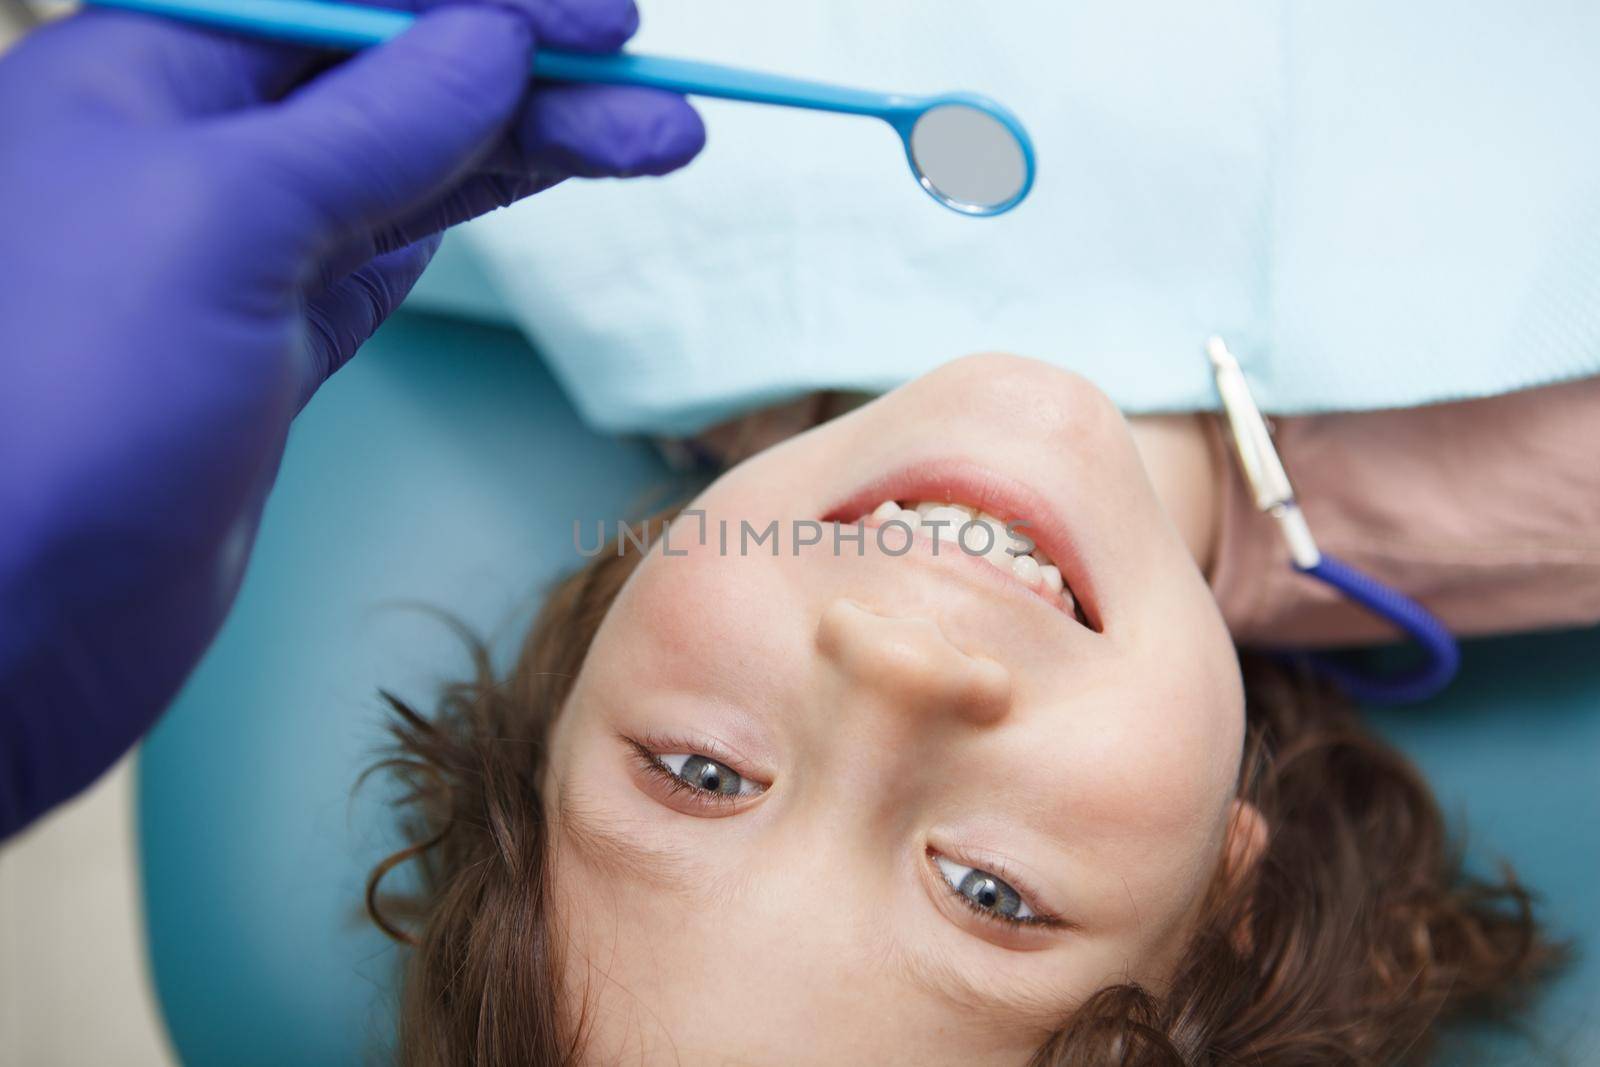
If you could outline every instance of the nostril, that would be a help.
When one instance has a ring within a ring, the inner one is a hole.
[[[976,724],[991,724],[1003,718],[1011,708],[1012,676],[1002,664],[985,657],[971,655],[949,641],[933,619],[880,614],[850,599],[839,599],[824,609],[817,632],[818,650],[856,685],[873,690],[890,702],[922,713],[954,716]]]

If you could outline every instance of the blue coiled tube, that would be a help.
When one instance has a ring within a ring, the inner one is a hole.
[[[1388,675],[1375,675],[1355,670],[1325,655],[1308,656],[1315,669],[1352,697],[1363,702],[1392,704],[1421,702],[1436,695],[1450,683],[1460,666],[1459,644],[1443,623],[1423,606],[1389,586],[1335,558],[1324,554],[1314,566],[1296,569],[1332,587],[1376,615],[1395,624],[1419,645],[1426,660],[1415,668]]]

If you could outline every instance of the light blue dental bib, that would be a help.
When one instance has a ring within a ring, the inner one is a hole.
[[[975,222],[940,210],[907,186],[900,145],[876,123],[704,100],[710,145],[688,171],[658,182],[571,182],[456,233],[418,291],[418,305],[515,323],[543,353],[587,420],[604,430],[678,433],[805,390],[889,388],[966,352],[1008,349],[1088,374],[1129,412],[1216,407],[1202,344],[1221,332],[1245,361],[1262,407],[1279,413],[1398,406],[1492,394],[1600,372],[1600,12],[1587,3],[1176,3],[1093,5],[1052,0],[816,2],[648,6],[638,48],[909,91],[964,85],[1012,103],[1035,136],[1041,168],[1032,198],[1008,216]]]

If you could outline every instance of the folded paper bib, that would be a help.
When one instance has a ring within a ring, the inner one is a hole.
[[[677,433],[807,390],[889,388],[963,353],[1009,349],[1088,374],[1130,412],[1216,407],[1203,341],[1220,332],[1244,361],[1263,408],[1281,413],[1403,406],[1503,392],[1600,372],[1600,145],[1591,121],[1600,90],[1600,22],[1587,4],[1309,2],[1084,4],[1059,0],[746,1],[648,6],[636,48],[911,93],[973,88],[1015,108],[1036,139],[1040,171],[1031,199],[998,220],[969,220],[937,207],[911,183],[898,139],[877,121],[704,100],[709,147],[688,170],[659,181],[571,182],[458,231],[416,296],[420,306],[514,323],[534,342],[590,423],[608,430]]]

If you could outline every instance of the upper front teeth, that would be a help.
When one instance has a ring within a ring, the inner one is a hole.
[[[995,516],[961,505],[932,502],[918,502],[902,507],[897,501],[887,500],[872,511],[872,518],[880,523],[895,520],[906,524],[914,535],[920,534],[934,540],[938,545],[959,546],[967,554],[980,557],[998,568],[1010,571],[1017,579],[1047,595],[1061,595],[1069,613],[1075,613],[1076,606],[1072,593],[1065,585],[1061,571],[1030,540],[1008,530],[1005,522]]]

